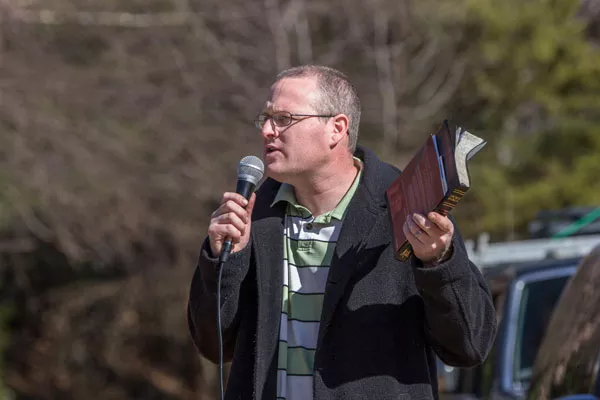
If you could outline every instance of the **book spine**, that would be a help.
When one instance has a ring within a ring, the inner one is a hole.
[[[462,199],[467,192],[461,188],[454,188],[439,204],[434,211],[438,212],[442,215],[447,216],[451,211],[458,203]]]
[[[408,260],[408,259],[412,253],[412,248],[409,242],[405,242],[399,249],[396,253],[396,259],[399,261],[404,261]]]

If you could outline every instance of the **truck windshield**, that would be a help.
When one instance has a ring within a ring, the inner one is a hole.
[[[517,384],[527,386],[531,377],[532,367],[552,312],[560,296],[569,276],[561,276],[538,281],[529,282],[524,285],[518,316],[514,363],[514,379]]]

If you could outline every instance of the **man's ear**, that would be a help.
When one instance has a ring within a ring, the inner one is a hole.
[[[346,138],[348,134],[349,122],[349,118],[344,114],[339,114],[331,118],[330,122],[332,127],[331,136],[331,145],[334,146],[341,141]]]

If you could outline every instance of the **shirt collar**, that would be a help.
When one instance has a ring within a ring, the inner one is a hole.
[[[356,190],[360,181],[363,169],[363,163],[359,158],[353,157],[355,166],[357,167],[359,171],[349,189],[334,209],[316,218],[320,219],[323,218],[323,223],[329,223],[332,218],[342,220],[346,209]],[[299,205],[296,198],[294,188],[292,185],[286,183],[282,183],[279,188],[273,202],[272,202],[271,207],[281,201],[283,201],[296,208],[301,208],[306,210],[304,206]]]

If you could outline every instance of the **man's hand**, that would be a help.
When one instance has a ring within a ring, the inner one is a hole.
[[[438,263],[444,261],[450,255],[451,249],[452,239],[454,232],[454,226],[449,218],[436,212],[430,212],[426,217],[420,214],[413,214],[408,217],[403,227],[403,231],[407,238],[413,249],[414,255],[424,263]]]
[[[210,224],[208,229],[208,233],[212,255],[217,258],[220,255],[222,246],[226,239],[231,237],[233,246],[231,252],[234,253],[242,249],[248,244],[250,235],[251,215],[257,195],[254,192],[248,202],[241,194],[230,192],[226,192],[223,196],[221,204],[217,210],[212,214]]]

